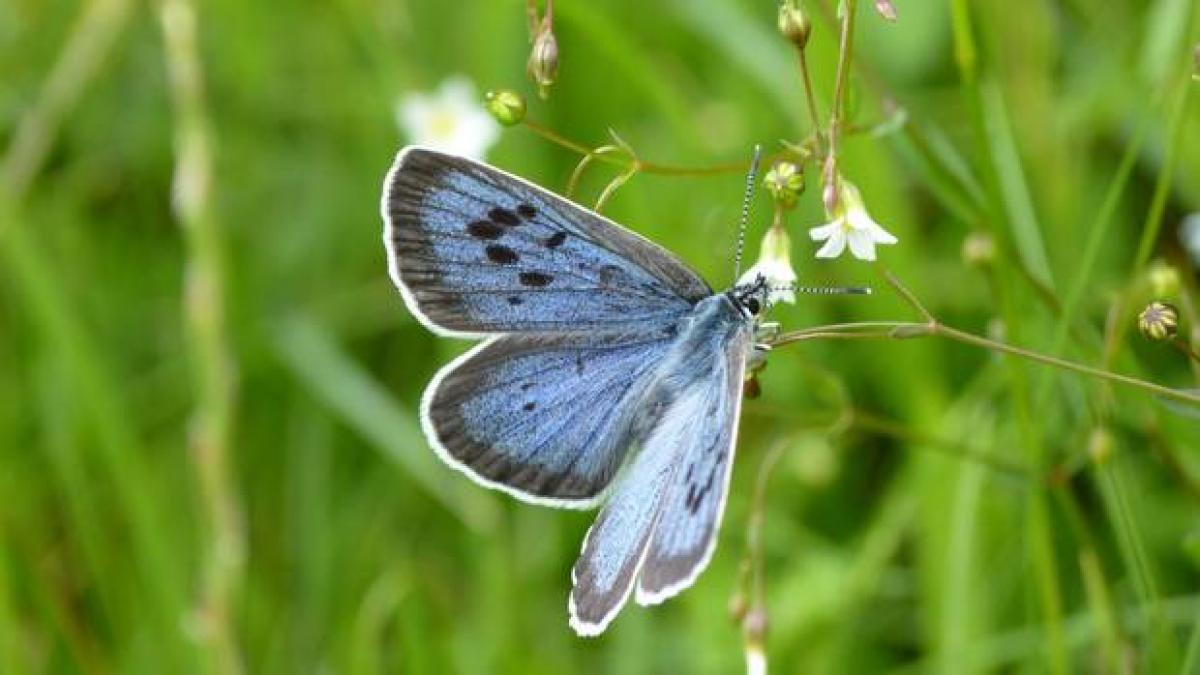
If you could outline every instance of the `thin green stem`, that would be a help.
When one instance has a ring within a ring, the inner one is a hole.
[[[1162,397],[1181,402],[1200,405],[1200,395],[1167,387],[1136,378],[1054,357],[968,333],[935,321],[931,323],[901,322],[862,322],[813,327],[781,334],[768,344],[773,347],[814,339],[892,339],[921,337],[933,335],[1055,367],[1142,390]],[[890,328],[886,332],[879,328]]]
[[[688,167],[647,162],[634,156],[627,159],[599,153],[594,149],[567,138],[547,127],[526,118],[522,123],[526,128],[549,141],[579,154],[592,157],[603,162],[640,172],[664,175],[691,176],[744,172],[750,166],[747,161],[728,162],[701,167]],[[771,161],[774,157],[769,157],[766,161]]]
[[[822,150],[820,118],[815,99],[814,88],[812,83],[811,74],[808,66],[806,48],[797,46],[798,61],[805,97],[806,105],[811,122],[813,138],[818,156]]]
[[[211,207],[212,146],[204,94],[203,71],[197,44],[197,13],[191,0],[162,0],[160,15],[174,112],[175,180],[176,212],[187,246],[187,271],[184,295],[185,329],[191,352],[196,401],[189,443],[204,509],[207,530],[206,557],[195,617],[203,625],[199,640],[208,656],[207,671],[229,675],[242,672],[242,661],[235,638],[234,609],[244,561],[244,535],[241,523],[241,512],[230,477],[229,460],[232,443],[236,392],[234,359],[226,325],[223,235]]]
[[[836,149],[844,119],[845,103],[847,84],[852,59],[854,22],[857,8],[857,0],[845,0],[843,8],[842,24],[840,34],[837,70],[829,129],[830,156],[836,156]]]
[[[1177,401],[1195,404],[1200,404],[1200,395],[1174,389],[1143,380],[1024,349],[978,336],[938,323],[932,327],[933,334],[957,341],[1016,356],[1047,365],[1135,388]]]

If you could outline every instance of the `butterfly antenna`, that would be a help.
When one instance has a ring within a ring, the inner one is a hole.
[[[774,290],[779,290],[792,291],[797,293],[823,295],[870,295],[874,292],[869,286],[850,286],[846,287],[836,286],[786,286]]]
[[[734,284],[740,278],[742,258],[744,248],[745,234],[748,223],[749,211],[756,181],[761,155],[761,145],[755,145],[751,164],[747,176],[739,226],[737,236],[735,254],[735,265]]]

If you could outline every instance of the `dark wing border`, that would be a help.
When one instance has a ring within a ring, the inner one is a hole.
[[[421,324],[436,334],[448,337],[479,339],[504,333],[454,330],[438,324],[422,311],[415,296],[403,279],[392,235],[396,227],[392,214],[393,194],[397,192],[402,170],[408,161],[428,159],[434,170],[452,169],[473,174],[501,189],[491,178],[498,175],[520,183],[549,202],[562,204],[577,230],[576,234],[592,244],[625,258],[663,283],[665,287],[686,301],[693,304],[713,293],[712,288],[693,270],[671,252],[652,241],[618,224],[563,197],[514,174],[492,166],[418,145],[408,145],[399,151],[384,179],[381,195],[380,212],[384,223],[383,240],[387,256],[389,275],[409,310]]]

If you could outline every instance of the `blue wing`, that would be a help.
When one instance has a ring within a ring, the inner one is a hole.
[[[638,453],[586,537],[581,555],[573,570],[574,587],[569,602],[570,624],[580,635],[595,635],[602,632],[624,604],[637,578],[639,604],[658,603],[690,585],[710,559],[728,487],[747,351],[750,343],[744,331],[713,351],[696,351],[693,371],[681,388],[668,394],[669,402],[657,413]]]
[[[500,489],[526,501],[581,508],[593,506],[603,494],[624,459],[630,440],[630,426],[647,385],[648,374],[659,365],[672,339],[672,329],[650,333],[603,333],[587,335],[505,335],[485,342],[439,371],[423,397],[422,417],[427,435],[446,462],[487,486]]]
[[[709,562],[716,546],[716,538],[726,501],[734,456],[746,360],[749,347],[748,341],[734,340],[728,345],[720,368],[708,382],[710,386],[699,399],[693,413],[698,417],[688,435],[675,441],[680,455],[678,468],[666,495],[639,575],[636,599],[640,605],[657,604],[690,587]]]
[[[473,161],[412,146],[401,151],[385,181],[382,205],[390,273],[411,311],[429,327],[442,334],[480,336],[491,333],[617,331],[649,325],[666,325],[688,312],[698,300],[713,293],[706,283],[668,251],[596,214],[510,174]]]

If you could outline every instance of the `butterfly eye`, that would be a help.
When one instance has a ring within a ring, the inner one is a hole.
[[[749,312],[753,315],[757,315],[761,309],[760,304],[757,298],[752,297],[747,300],[745,304]]]

